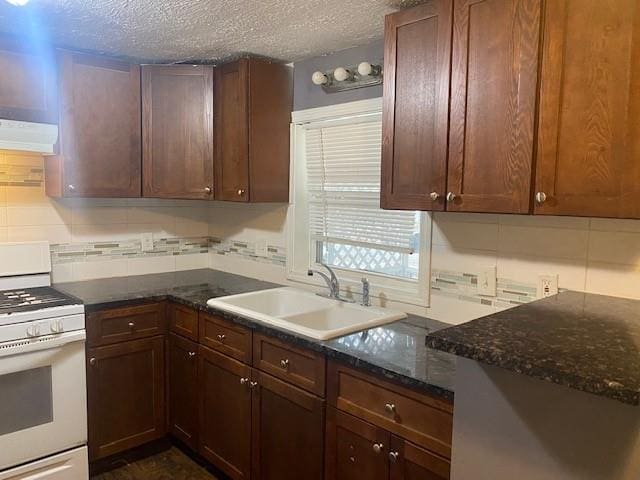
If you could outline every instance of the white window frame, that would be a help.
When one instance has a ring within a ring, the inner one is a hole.
[[[382,111],[382,98],[371,99],[292,112],[291,136],[290,203],[287,225],[287,254],[286,272],[288,280],[314,286],[325,286],[324,282],[316,276],[310,277],[306,274],[309,268],[323,268],[315,263],[315,254],[310,237],[307,201],[305,132],[309,124],[343,122],[363,116],[380,115]],[[422,216],[421,231],[419,272],[417,281],[388,276],[371,272],[362,272],[338,268],[333,268],[340,280],[342,292],[348,296],[353,295],[358,298],[361,291],[361,277],[366,276],[370,281],[372,297],[378,298],[380,303],[384,305],[387,301],[404,303],[424,307],[429,307],[432,222],[431,215],[425,212]]]

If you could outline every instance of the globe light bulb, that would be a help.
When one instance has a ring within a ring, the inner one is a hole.
[[[326,75],[322,72],[321,71],[317,71],[312,74],[312,82],[316,85],[321,85],[326,84],[328,80]]]
[[[344,68],[343,67],[339,67],[334,70],[334,71],[333,75],[336,80],[341,82],[346,80],[350,78],[350,72]]]
[[[358,66],[358,73],[363,76],[368,76],[372,74],[373,73],[373,69],[372,65],[368,62],[361,62]]]

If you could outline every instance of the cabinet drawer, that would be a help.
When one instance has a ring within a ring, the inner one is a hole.
[[[172,332],[197,342],[198,340],[198,312],[195,310],[186,306],[175,303],[170,303],[168,307],[169,323],[169,327]]]
[[[243,362],[250,364],[251,360],[251,330],[226,320],[218,316],[207,314],[200,314],[199,323],[199,341],[201,344],[218,351]]]
[[[328,400],[331,405],[385,429],[447,458],[451,456],[453,405],[446,401],[413,391],[365,374],[331,361],[329,365],[328,374],[331,380],[328,389]]]
[[[153,303],[129,307],[117,308],[90,313],[87,317],[87,330],[88,344],[92,346],[109,344],[162,334],[166,333],[166,303]]]
[[[257,334],[254,336],[253,355],[253,366],[322,397],[325,396],[326,361],[323,355],[303,349],[297,348],[272,338]]]

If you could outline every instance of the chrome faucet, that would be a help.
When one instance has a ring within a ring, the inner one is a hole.
[[[329,275],[314,269],[309,269],[307,273],[308,276],[312,276],[317,273],[326,283],[329,290],[329,295],[321,295],[323,296],[327,296],[330,298],[342,301],[351,302],[351,300],[345,299],[340,296],[340,288],[339,281],[333,270],[327,265],[323,263],[319,264],[328,270]]]

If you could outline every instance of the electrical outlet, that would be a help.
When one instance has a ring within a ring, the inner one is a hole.
[[[255,255],[263,257],[267,257],[268,256],[267,247],[267,243],[265,239],[260,239],[255,242],[254,248],[255,252]]]
[[[497,285],[497,271],[495,266],[483,269],[479,274],[477,280],[477,290],[478,294],[482,295],[495,297],[497,293],[496,289]]]
[[[558,275],[539,275],[538,281],[537,294],[538,298],[542,298],[552,296],[558,294]]]
[[[140,235],[141,243],[141,250],[144,252],[151,251],[154,249],[153,238],[153,234],[151,233],[144,233]]]

